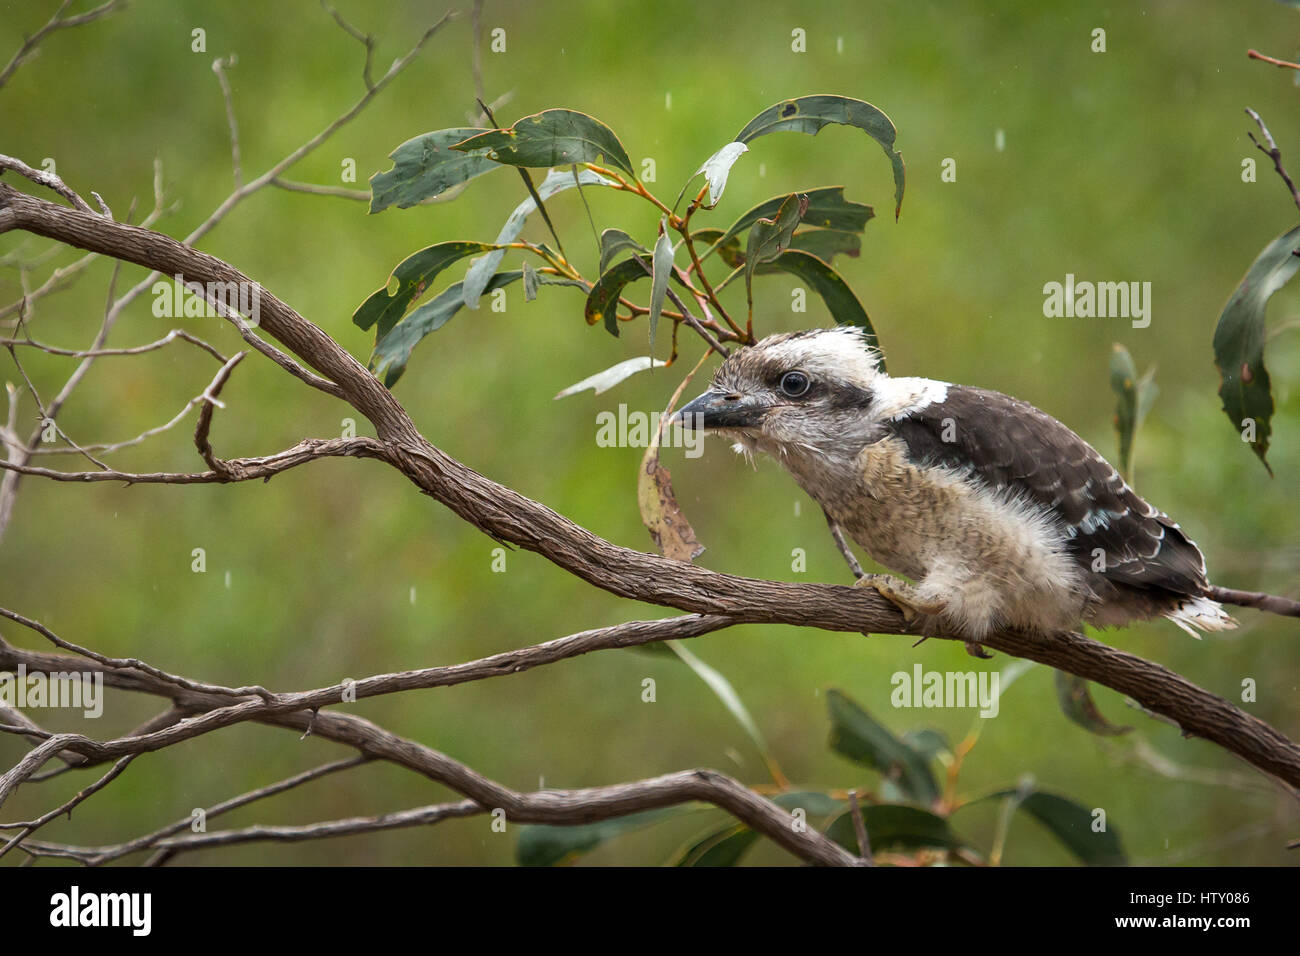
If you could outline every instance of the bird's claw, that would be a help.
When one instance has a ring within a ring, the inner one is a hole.
[[[968,654],[974,657],[986,660],[991,659],[995,656],[986,650],[981,643],[968,640],[965,644],[965,648]]]
[[[918,595],[914,586],[893,576],[880,574],[867,574],[855,582],[855,587],[871,587],[896,606],[902,614],[906,622],[910,624],[920,617],[933,617],[943,612],[945,606],[942,602],[926,600]]]

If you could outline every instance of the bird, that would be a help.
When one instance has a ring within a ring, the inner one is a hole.
[[[1138,495],[1114,466],[1066,425],[1028,403],[989,389],[886,374],[879,352],[857,326],[837,326],[776,334],[731,352],[718,368],[709,387],[672,417],[681,426],[724,435],[742,455],[770,455],[823,510],[834,532],[843,531],[891,574],[863,574],[856,584],[874,588],[928,634],[940,625],[965,638],[970,652],[984,657],[979,641],[998,630],[1010,629],[1042,634],[1075,630],[1084,622],[1103,629],[1163,616],[1193,636],[1237,627],[1222,605],[1228,602],[1300,617],[1300,601],[1210,585],[1203,553],[1175,521]]]

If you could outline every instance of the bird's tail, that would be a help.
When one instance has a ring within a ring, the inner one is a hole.
[[[1300,617],[1300,601],[1264,593],[1226,588],[1210,585],[1207,590],[1207,596],[1215,601],[1240,606],[1254,608],[1285,616]]]
[[[1234,629],[1238,626],[1237,622],[1225,612],[1217,601],[1205,596],[1198,596],[1185,598],[1175,607],[1162,614],[1193,637],[1199,639],[1199,631],[1218,631]]]

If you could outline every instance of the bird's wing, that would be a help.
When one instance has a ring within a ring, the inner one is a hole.
[[[1089,573],[1099,574],[1115,583],[1187,594],[1201,594],[1207,586],[1203,554],[1171,519],[1137,495],[1108,461],[1065,425],[1031,405],[992,390],[950,385],[943,400],[903,413],[889,424],[890,431],[907,445],[909,457],[919,463],[938,464],[963,473],[999,493],[1019,497],[1047,510],[1061,523],[1073,558]],[[1098,552],[1104,559],[1104,570],[1094,571]]]

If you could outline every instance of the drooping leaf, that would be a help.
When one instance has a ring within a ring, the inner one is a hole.
[[[867,314],[857,297],[841,276],[830,266],[815,256],[801,250],[788,249],[771,262],[758,265],[754,271],[758,274],[767,274],[782,271],[792,274],[803,280],[822,297],[836,323],[856,326],[864,330],[867,344],[879,350],[878,338]],[[744,271],[743,265],[729,274],[718,287],[719,290]],[[882,350],[880,356],[880,369],[885,370],[885,360]]]
[[[803,225],[852,232],[863,232],[866,224],[874,215],[874,209],[869,205],[844,199],[844,186],[820,187],[806,193],[809,202],[802,218]],[[759,219],[774,217],[788,196],[780,195],[765,201],[749,210],[731,225],[701,258],[705,258],[732,238],[751,226]]]
[[[1224,409],[1234,428],[1246,436],[1253,427],[1252,449],[1272,475],[1266,457],[1271,437],[1271,419],[1274,409],[1269,375],[1264,365],[1265,315],[1269,299],[1300,270],[1300,257],[1293,254],[1300,246],[1300,225],[1271,242],[1260,254],[1221,312],[1213,341],[1215,361],[1221,376],[1220,395]]]
[[[746,247],[744,272],[749,310],[752,317],[752,277],[756,267],[775,259],[788,249],[790,242],[808,204],[808,196],[791,194],[782,204],[774,218],[757,220],[750,229]]]
[[[1093,733],[1104,736],[1118,736],[1134,730],[1132,726],[1118,726],[1107,720],[1101,713],[1091,695],[1089,683],[1084,679],[1057,669],[1054,673],[1058,698],[1062,711],[1068,719]]]
[[[482,243],[454,241],[439,243],[414,253],[393,269],[389,283],[369,296],[353,313],[353,323],[362,329],[377,327],[377,337],[381,338],[400,321],[415,300],[421,297],[439,273],[453,263],[469,256],[487,251],[490,247]],[[394,291],[388,291],[396,283]]]
[[[829,229],[802,229],[794,233],[789,248],[801,250],[815,256],[828,264],[832,262],[835,256],[841,254],[856,258],[860,255],[861,239],[859,235],[852,232]]]
[[[880,145],[891,162],[895,184],[896,218],[900,212],[904,189],[904,164],[901,154],[894,147],[897,129],[885,113],[863,101],[837,95],[811,95],[783,101],[770,107],[751,120],[736,137],[737,142],[748,143],[761,136],[780,131],[795,131],[815,135],[824,127],[831,124],[849,125],[863,130]]]
[[[1119,447],[1119,465],[1121,473],[1126,476],[1130,473],[1130,466],[1137,411],[1137,372],[1130,353],[1124,346],[1114,343],[1110,368],[1111,387],[1118,397],[1114,421]]]
[[[838,690],[830,690],[827,696],[832,725],[830,742],[832,749],[851,760],[874,769],[895,782],[908,797],[926,805],[934,804],[940,792],[925,755],[905,744],[848,697]]]
[[[709,202],[704,208],[711,209],[715,207],[722,197],[731,168],[741,155],[748,151],[748,146],[739,141],[728,143],[712,155],[697,171],[696,175],[704,174],[709,190]]]
[[[403,373],[415,346],[426,336],[446,324],[464,306],[462,284],[457,282],[446,289],[432,300],[420,306],[399,322],[388,333],[377,340],[369,362],[370,371],[384,380],[386,387],[392,388]],[[521,278],[522,270],[495,274],[489,282],[486,291],[493,291]]]
[[[861,811],[872,853],[888,850],[947,849],[960,849],[964,844],[952,831],[947,821],[933,813],[916,807],[900,804],[874,804],[861,806]],[[850,812],[844,812],[834,820],[824,834],[856,856],[860,851],[856,832]]]
[[[677,655],[709,688],[750,738],[766,761],[771,757],[771,752],[758,726],[734,687],[724,675],[692,653],[682,641],[664,641]]]
[[[661,225],[661,230],[654,249],[652,263],[652,287],[648,318],[650,348],[653,349],[658,322],[661,315],[670,277],[673,271],[674,249],[673,243],[668,234],[666,219]]]
[[[507,249],[493,249],[472,264],[463,281],[465,305],[471,309],[477,309],[480,297],[490,278],[498,269]],[[584,185],[607,186],[613,185],[612,181],[588,170],[582,170],[576,178],[571,171],[552,171],[537,188],[538,197],[543,201],[557,193],[574,187],[580,183]],[[522,231],[528,216],[537,209],[537,204],[531,196],[518,205],[504,224],[495,242],[498,246],[514,242]]]
[[[694,838],[674,854],[673,865],[680,867],[735,867],[758,840],[758,834],[745,825],[732,823],[720,829],[714,828],[702,835]]]
[[[632,258],[619,263],[604,272],[590,290],[584,310],[585,318],[589,325],[604,320],[605,329],[615,336],[620,335],[616,317],[619,298],[625,286],[632,282],[650,276],[640,260]]]
[[[1124,866],[1128,861],[1118,832],[1107,818],[1104,831],[1094,830],[1094,813],[1078,803],[1058,795],[1037,790],[1027,793],[1012,788],[995,792],[975,802],[1012,797],[1017,799],[1019,807],[1028,812],[1051,832],[1074,856],[1087,865]]]
[[[669,818],[693,811],[699,807],[689,804],[651,810],[587,824],[569,826],[555,825],[527,825],[521,828],[515,852],[517,862],[523,866],[550,866],[571,862],[609,840]]]
[[[587,114],[567,109],[551,109],[519,119],[510,129],[491,130],[468,138],[454,145],[454,149],[469,152],[487,149],[486,155],[497,162],[517,166],[539,168],[576,164],[604,162],[632,175],[636,175],[624,147],[610,128]]]
[[[614,257],[627,249],[642,254],[647,254],[648,250],[622,229],[608,228],[601,233],[600,246],[599,273],[603,275],[607,270]]]
[[[554,398],[558,399],[572,395],[589,388],[593,389],[596,395],[601,394],[637,372],[653,367],[661,367],[667,365],[666,361],[653,359],[649,356],[638,356],[619,363],[560,391]]]
[[[498,167],[498,163],[486,157],[486,150],[465,151],[453,150],[451,146],[486,131],[478,128],[450,128],[422,134],[400,145],[389,156],[394,162],[394,169],[374,174],[369,181],[372,196],[368,213],[375,214],[393,205],[408,209],[451,188]]]
[[[789,247],[793,235],[807,209],[809,201],[807,194],[790,194],[782,203],[774,217],[756,220],[750,229],[745,253],[746,263],[750,271],[759,264],[772,261]]]

